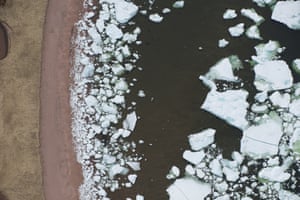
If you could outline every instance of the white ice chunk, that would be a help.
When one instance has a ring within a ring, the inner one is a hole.
[[[102,41],[101,36],[97,30],[96,27],[92,27],[88,29],[88,33],[91,38],[95,41]]]
[[[277,1],[275,0],[251,0],[254,2],[259,6],[261,7],[265,7],[266,5],[270,6],[275,2]]]
[[[228,30],[231,36],[233,37],[237,37],[241,36],[244,32],[245,31],[244,27],[245,25],[244,23],[240,23],[236,25],[228,28]]]
[[[163,14],[166,14],[171,12],[171,9],[167,8],[164,8],[162,11]]]
[[[264,18],[258,14],[257,13],[254,9],[241,9],[241,14],[246,17],[250,19],[255,22],[255,24],[259,25],[260,24],[264,21]]]
[[[208,94],[201,108],[207,111],[224,120],[231,125],[232,125],[242,130],[244,130],[248,125],[248,121],[246,120],[247,110],[249,106],[248,101],[247,103],[248,92],[244,90],[228,90],[224,92],[220,92],[213,90],[208,93]]]
[[[297,195],[289,191],[281,189],[281,191],[280,189],[278,193],[279,195],[279,200],[300,200],[300,197]]]
[[[276,106],[284,108],[287,108],[289,106],[290,100],[290,94],[287,93],[281,94],[277,91],[275,92],[269,97],[273,105]]]
[[[93,64],[89,64],[85,66],[81,74],[83,78],[86,78],[91,77],[95,74],[94,73],[95,68]]]
[[[292,136],[290,140],[290,148],[295,152],[299,154],[300,154],[300,128],[296,128],[294,131]]]
[[[253,25],[249,27],[246,31],[246,36],[251,39],[255,39],[262,40],[262,38],[260,34],[260,32],[257,26],[255,25]]]
[[[112,40],[116,40],[122,38],[123,34],[122,30],[119,28],[114,24],[110,24],[108,25],[107,25],[106,29],[106,33]]]
[[[217,198],[214,199],[216,200],[230,200],[230,196],[227,194],[225,194],[225,195],[217,197]]]
[[[252,56],[251,59],[258,63],[262,63],[268,61],[270,61],[276,58],[277,54],[280,53],[281,48],[280,47],[279,43],[275,41],[271,41],[271,40],[266,43],[263,43],[256,46],[255,47],[256,52],[257,56]]]
[[[277,60],[273,61],[269,61],[259,64],[255,65],[254,69],[255,73],[255,77],[254,84],[257,89],[257,90],[264,91],[268,91],[286,89],[291,87],[293,83],[293,77],[291,72],[288,66],[285,61],[280,60]]]
[[[133,184],[136,182],[137,176],[136,174],[131,174],[129,175],[128,176],[128,180]]]
[[[173,8],[183,8],[184,6],[184,1],[182,0],[178,0],[180,1],[175,1],[173,4]]]
[[[120,174],[124,175],[128,173],[128,169],[124,167],[120,166],[122,165],[117,164],[115,165],[113,165],[109,170],[109,176],[110,178],[114,178],[116,175]]]
[[[284,182],[290,178],[290,174],[285,172],[285,168],[280,166],[274,166],[276,167],[271,167],[263,168],[263,169],[259,171],[258,176],[263,179],[265,179],[269,181],[276,182]]]
[[[225,173],[226,180],[234,182],[238,180],[239,178],[240,173],[239,172],[238,170],[227,167],[224,167],[223,170],[224,175]]]
[[[155,14],[150,14],[149,16],[149,20],[151,20],[153,22],[158,23],[162,22],[163,19],[164,18],[157,13],[153,13]]]
[[[126,91],[128,89],[128,85],[126,81],[121,79],[122,80],[118,80],[115,84],[115,89],[123,91]]]
[[[251,126],[243,132],[243,136],[241,142],[241,152],[247,155],[251,156],[255,158],[264,158],[277,154],[278,150],[278,146],[280,141],[280,139],[283,133],[282,130],[282,124],[279,122],[272,120],[267,120],[260,123],[262,124],[257,125],[253,125]]]
[[[123,128],[129,130],[133,131],[135,128],[137,120],[136,112],[134,112],[136,111],[129,113],[126,118],[123,122]]]
[[[218,47],[222,48],[226,47],[229,43],[226,39],[222,38],[224,39],[220,39],[218,42]]]
[[[139,194],[137,195],[136,196],[136,200],[144,200],[144,196]]]
[[[290,28],[295,30],[299,30],[300,28],[300,2],[299,0],[297,1],[278,1],[275,6],[273,11],[272,14],[271,18],[276,21],[280,22],[286,25]]]
[[[192,164],[196,165],[200,163],[203,159],[205,156],[205,155],[204,151],[195,152],[189,151],[191,150],[186,150],[185,152],[184,150],[183,157],[183,158]]]
[[[172,166],[170,170],[169,171],[169,172],[166,177],[168,179],[174,179],[180,176],[180,169],[176,166]]]
[[[137,162],[131,161],[130,162],[126,162],[126,163],[129,167],[135,171],[137,171],[141,170],[140,163],[141,162]]]
[[[186,177],[186,178],[177,179],[167,190],[167,191],[169,195],[169,200],[185,200],[183,199],[192,200],[199,200],[204,199],[207,195],[211,193],[211,187],[208,183],[204,183],[193,178]]]
[[[222,169],[219,159],[215,159],[213,160],[209,163],[209,167],[212,173],[217,176],[222,177],[223,175]]]
[[[116,1],[115,6],[116,20],[120,23],[126,23],[136,15],[138,11],[138,8],[134,3],[125,1],[123,0],[119,0],[121,1]]]
[[[228,9],[224,12],[223,17],[223,19],[233,19],[237,17],[237,14],[235,10],[233,9]]]
[[[97,104],[98,106],[98,102],[97,98],[91,95],[90,95],[86,97],[85,96],[85,101],[86,105],[92,107],[90,106],[94,106],[94,108]]]
[[[294,60],[292,64],[292,66],[296,73],[297,72],[299,75],[300,73],[300,58],[298,58]]]
[[[191,147],[192,150],[197,151],[198,151],[206,147],[214,142],[214,138],[216,130],[209,128],[198,133],[192,134],[188,136],[189,143]]]
[[[289,111],[295,115],[299,117],[300,117],[300,99],[294,99],[291,103],[289,107]]]

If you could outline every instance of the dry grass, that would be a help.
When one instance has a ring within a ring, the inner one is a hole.
[[[41,168],[39,152],[39,96],[40,78],[41,56],[42,26],[43,26],[46,4],[46,0],[8,0],[4,8],[0,8],[0,19],[8,23],[12,30],[10,34],[11,45],[9,53],[5,59],[0,61],[0,192],[1,190],[0,198],[6,198],[9,200],[43,200]]]

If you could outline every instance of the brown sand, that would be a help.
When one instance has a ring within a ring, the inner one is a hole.
[[[11,27],[10,40],[11,41],[9,55],[4,59],[0,61],[0,198],[11,200],[43,200],[41,168],[39,150],[39,100],[41,49],[42,33],[46,4],[46,0],[9,0],[4,8],[0,7],[0,20],[5,22]]]
[[[74,24],[78,19],[80,7],[82,6],[82,0],[49,0],[44,30],[42,61],[41,86],[41,106],[40,131],[41,150],[43,170],[45,199],[50,200],[74,200],[79,199],[78,194],[78,188],[82,180],[81,170],[80,165],[76,162],[74,148],[72,143],[71,126],[71,114],[69,100],[69,96],[70,78],[69,80],[70,64],[70,44],[72,33],[72,29]]]

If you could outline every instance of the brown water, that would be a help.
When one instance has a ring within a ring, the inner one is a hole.
[[[198,79],[199,75],[203,74],[220,59],[234,54],[238,55],[242,60],[249,59],[255,52],[253,47],[258,43],[266,42],[270,39],[278,41],[288,48],[283,55],[284,59],[290,64],[293,59],[300,56],[300,32],[290,30],[283,25],[270,20],[271,11],[267,8],[260,8],[250,1],[230,0],[225,1],[221,0],[212,1],[208,0],[186,1],[184,9],[172,9],[172,12],[165,17],[162,23],[158,24],[153,23],[143,16],[137,16],[135,20],[142,30],[141,39],[143,44],[136,48],[142,57],[137,64],[144,70],[133,72],[128,79],[137,78],[138,80],[127,101],[137,101],[137,113],[142,119],[138,121],[135,132],[132,136],[134,140],[143,139],[146,143],[138,146],[137,151],[143,154],[147,160],[142,162],[142,169],[138,174],[137,183],[131,189],[124,189],[109,195],[113,200],[134,197],[138,193],[144,195],[147,200],[167,200],[168,196],[165,190],[172,182],[165,178],[171,166],[176,164],[181,170],[185,168],[186,163],[182,158],[183,151],[189,148],[187,138],[189,134],[211,127],[216,129],[216,143],[223,151],[224,157],[229,157],[232,151],[239,150],[241,131],[227,124],[223,121],[200,109],[201,105],[206,97],[208,90]],[[227,8],[232,8],[238,11],[242,8],[255,8],[257,12],[265,17],[266,21],[260,27],[261,34],[265,40],[261,41],[251,40],[243,36],[239,38],[230,38],[227,28],[243,21],[248,27],[254,23],[248,19],[241,17],[231,20],[223,20],[222,15]],[[248,64],[244,63],[245,69],[238,74],[245,82],[245,88],[250,92],[249,99],[250,103],[255,91],[253,84],[253,74]],[[173,1],[159,1],[154,4],[154,11],[172,5]],[[229,46],[223,49],[217,47],[218,40],[224,38],[230,41]],[[146,98],[140,98],[135,95],[142,88],[146,93]],[[200,45],[204,49],[201,51],[197,50]],[[294,79],[299,82],[299,76]],[[152,96],[154,100],[150,101]]]

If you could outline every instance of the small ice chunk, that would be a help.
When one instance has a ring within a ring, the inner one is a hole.
[[[149,20],[153,22],[158,23],[162,22],[163,19],[164,18],[157,13],[153,13],[155,14],[150,14],[149,16]]]
[[[90,95],[86,97],[85,100],[86,105],[90,107],[94,106],[94,108],[97,104],[98,106],[98,102],[97,98],[91,95]]]
[[[215,159],[213,160],[209,163],[209,167],[212,173],[217,176],[222,177],[223,175],[222,169],[219,159]]]
[[[85,66],[81,74],[82,77],[84,78],[88,78],[93,76],[94,74],[94,72],[95,68],[93,64],[89,64]]]
[[[294,60],[292,64],[292,66],[295,72],[298,72],[296,73],[300,74],[300,58],[298,58]]]
[[[241,9],[241,15],[242,15],[250,19],[255,22],[255,24],[259,25],[260,24],[264,21],[264,19],[261,15],[257,14],[257,12],[253,9]]]
[[[280,189],[278,193],[279,199],[280,200],[300,200],[300,196],[297,195],[291,192],[286,190]]]
[[[300,154],[300,128],[296,128],[294,131],[292,136],[290,140],[290,148],[295,152],[299,154]]]
[[[255,95],[255,100],[261,103],[265,102],[268,97],[268,95],[266,91],[262,92],[260,92]]]
[[[244,23],[240,23],[236,25],[228,28],[228,30],[231,36],[233,37],[237,37],[241,36],[244,32],[245,31],[244,26],[245,26]]]
[[[188,136],[189,143],[191,147],[192,150],[197,151],[198,151],[206,147],[214,142],[214,138],[216,130],[209,128],[198,133],[192,134]]]
[[[128,176],[128,180],[133,184],[136,182],[137,176],[136,174],[131,174],[129,175]]]
[[[226,180],[233,182],[237,181],[239,178],[240,173],[239,172],[238,170],[227,167],[224,167],[223,170],[224,175],[225,173]]]
[[[119,28],[114,24],[110,24],[108,25],[107,25],[106,29],[106,33],[112,40],[116,40],[122,38],[123,34],[122,30]]]
[[[196,165],[200,163],[203,159],[205,156],[205,155],[204,151],[195,152],[189,151],[191,150],[186,150],[185,152],[184,150],[183,157],[183,158],[192,164]]]
[[[178,0],[180,1],[175,1],[173,4],[173,8],[183,8],[184,6],[184,0]]]
[[[169,200],[184,200],[182,199],[195,200],[204,199],[207,195],[211,193],[211,188],[210,184],[204,183],[193,178],[189,177],[184,177],[186,178],[177,179],[172,185],[167,188],[167,191],[169,195]]]
[[[251,106],[251,110],[256,113],[266,113],[268,110],[268,106],[264,104],[260,105],[261,104],[254,104]]]
[[[254,61],[257,63],[262,63],[264,62],[273,60],[277,58],[277,54],[280,53],[281,48],[280,47],[279,43],[275,41],[271,41],[271,40],[266,43],[262,43],[256,46],[255,45],[255,49],[257,56],[253,56],[251,57],[253,61]]]
[[[260,34],[260,32],[257,26],[255,25],[253,25],[249,27],[246,31],[246,36],[251,39],[255,39],[262,40],[262,38]]]
[[[176,166],[172,166],[170,170],[169,171],[169,172],[166,177],[168,179],[174,179],[180,176],[180,169]]]
[[[135,128],[137,120],[136,112],[135,111],[128,114],[127,115],[126,119],[123,122],[123,128],[129,130],[133,131]]]
[[[285,168],[281,166],[276,166],[274,167],[270,167],[264,168],[261,170],[260,170],[258,174],[259,178],[274,182],[283,182],[287,181],[290,177],[291,175],[288,173],[284,172],[285,170]]]
[[[241,142],[241,152],[254,158],[264,158],[277,154],[278,150],[278,146],[282,135],[283,134],[282,129],[282,124],[279,122],[272,120],[269,119],[262,122],[258,125],[253,125],[251,126],[243,132],[243,136]]]
[[[269,97],[273,105],[276,106],[284,108],[287,108],[289,106],[290,100],[290,94],[286,93],[283,94],[279,94],[281,93],[277,91],[275,92]]]
[[[115,89],[117,90],[126,91],[128,89],[128,85],[126,81],[121,79],[121,80],[116,81],[115,85]]]
[[[121,1],[116,1],[115,6],[115,10],[116,20],[120,23],[126,23],[136,15],[138,11],[138,8],[134,3],[125,1],[123,0],[119,0]]]
[[[274,4],[277,0],[251,0],[254,2],[259,6],[261,7],[265,7],[266,5],[270,6]]]
[[[300,117],[300,99],[294,99],[291,103],[289,107],[289,110],[290,112],[298,117]]]
[[[195,170],[193,166],[189,164],[187,166],[186,164],[185,170],[185,174],[189,176],[194,176],[195,174]]]
[[[140,163],[141,162],[128,161],[130,162],[126,162],[126,163],[129,167],[135,171],[137,171],[141,170]]]
[[[122,165],[116,164],[112,166],[109,170],[109,176],[111,179],[115,177],[115,176],[119,174],[124,175],[126,175],[128,173],[128,169],[124,167],[120,166]]]
[[[278,90],[290,88],[292,86],[293,82],[293,78],[290,70],[288,66],[285,61],[280,60],[277,60],[273,61],[267,61],[263,63],[255,65],[254,69],[255,73],[255,77],[254,84],[257,89],[257,90],[264,91]]]
[[[223,48],[227,46],[229,43],[226,39],[222,38],[224,39],[220,39],[218,42],[218,46],[219,48]]]
[[[227,191],[228,187],[228,185],[224,180],[223,182],[214,184],[214,185],[216,189],[219,193],[223,193]]]
[[[136,195],[136,200],[144,200],[144,196],[139,194]]]
[[[118,76],[123,74],[125,70],[125,68],[120,64],[113,64],[111,68],[113,73]]]
[[[223,19],[233,19],[237,17],[237,14],[235,10],[233,9],[228,9],[224,12],[223,17]]]
[[[220,118],[225,120],[228,124],[232,125],[242,130],[244,130],[248,125],[248,121],[246,120],[247,110],[249,106],[248,101],[247,103],[248,92],[244,90],[240,89],[242,90],[228,90],[224,92],[220,92],[213,90],[209,92],[204,102],[201,107],[203,109],[211,113]]]
[[[227,194],[220,196],[214,199],[217,200],[230,200],[230,196]]]
[[[172,11],[168,8],[164,8],[162,11],[163,14],[166,14],[171,12]]]
[[[144,97],[146,96],[145,92],[143,90],[139,90],[138,92],[138,96],[143,98]]]
[[[276,4],[272,13],[271,19],[277,21],[286,25],[290,28],[296,30],[300,30],[300,0],[296,0],[298,1],[278,1]]]

